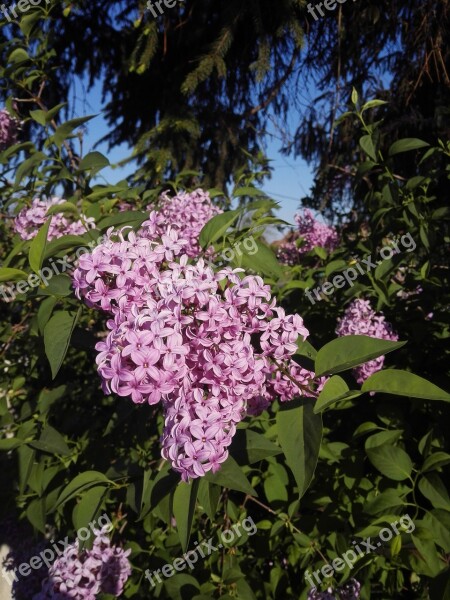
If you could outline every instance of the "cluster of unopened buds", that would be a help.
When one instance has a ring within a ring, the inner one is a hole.
[[[217,471],[225,460],[238,423],[248,414],[258,415],[276,398],[286,401],[300,395],[316,395],[314,374],[298,366],[292,359],[297,350],[297,338],[307,339],[308,333],[299,315],[287,315],[271,296],[270,289],[259,276],[244,276],[242,269],[225,268],[216,273],[201,258],[191,265],[188,249],[192,251],[192,239],[182,237],[178,229],[169,227],[160,235],[161,214],[152,211],[139,232],[109,230],[105,241],[88,254],[81,256],[73,278],[77,297],[83,297],[88,305],[111,313],[107,325],[109,332],[105,340],[97,344],[97,363],[104,391],[131,398],[134,403],[162,404],[165,415],[165,425],[162,437],[162,454],[185,481]]]

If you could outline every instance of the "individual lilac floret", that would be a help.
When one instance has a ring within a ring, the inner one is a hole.
[[[337,336],[358,335],[364,335],[375,338],[393,341],[398,341],[398,336],[393,330],[391,325],[386,321],[383,315],[377,315],[371,306],[369,300],[355,299],[347,308],[342,318],[338,320],[338,325],[336,331]],[[361,384],[374,373],[382,369],[385,357],[381,356],[355,368],[353,372],[358,383]]]
[[[157,208],[158,216],[157,222],[158,226],[157,232],[160,236],[166,232],[167,228],[175,228],[178,232],[179,238],[185,240],[184,252],[190,257],[196,257],[200,255],[201,251],[199,243],[199,236],[201,231],[208,221],[218,214],[224,212],[212,203],[209,193],[201,189],[198,189],[190,193],[182,191],[172,197],[166,192],[161,195]],[[155,206],[150,205],[147,210],[154,210]],[[143,222],[143,228],[145,229],[149,222]],[[152,222],[156,222],[154,216],[153,218]]]
[[[47,213],[50,207],[64,203],[67,201],[58,197],[53,197],[47,200],[34,199],[30,207],[23,208],[15,219],[13,225],[15,230],[23,240],[31,240],[36,236],[40,228],[48,218]],[[81,215],[81,219],[75,219],[65,213],[58,213],[53,215],[48,234],[48,240],[56,239],[65,235],[83,235],[87,229],[95,228],[95,219]]]
[[[131,567],[127,557],[132,549],[126,551],[116,546],[111,546],[110,541],[105,533],[108,526],[101,530],[94,530],[95,538],[92,550],[79,551],[79,544],[78,540],[66,547],[62,555],[49,568],[48,575],[42,583],[42,590],[33,596],[33,600],[95,600],[100,593],[111,594],[115,597],[119,597],[123,593],[124,586],[131,573]]]
[[[298,214],[294,217],[298,228],[290,235],[288,240],[280,245],[278,253],[279,259],[286,264],[293,265],[297,264],[300,256],[312,250],[316,247],[321,247],[330,252],[334,251],[339,245],[339,238],[335,228],[315,219],[311,210],[305,209],[302,215]]]
[[[17,120],[10,115],[6,109],[2,109],[0,112],[0,151],[3,151],[7,148],[13,145],[17,140],[17,131],[18,127]]]

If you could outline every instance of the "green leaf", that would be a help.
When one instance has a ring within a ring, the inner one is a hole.
[[[450,402],[450,395],[446,392],[430,382],[410,372],[392,369],[388,369],[374,374],[365,381],[362,387],[362,392],[377,392],[410,397],[428,400],[438,400]]]
[[[337,260],[334,260],[327,264],[327,265],[325,269],[325,275],[327,278],[333,273],[337,271],[341,271],[345,269],[348,265],[349,264],[345,261],[341,259]]]
[[[26,512],[28,519],[35,528],[42,533],[46,534],[46,530],[45,507],[45,499],[33,499],[29,505]]]
[[[383,514],[390,511],[393,508],[397,506],[403,506],[405,501],[402,499],[397,491],[393,489],[388,489],[374,498],[368,501],[364,505],[364,512],[370,515],[374,515]]]
[[[366,448],[366,452],[370,460],[374,467],[387,477],[396,481],[401,481],[410,478],[413,466],[411,459],[405,451],[398,447],[386,444],[370,448]]]
[[[29,446],[53,454],[66,455],[70,455],[70,450],[62,435],[52,427],[48,425],[46,425],[43,430],[39,439],[40,440],[29,442]]]
[[[221,466],[220,470],[215,473],[209,472],[205,475],[206,480],[212,483],[248,494],[252,496],[257,496],[256,492],[248,481],[241,468],[233,458],[232,456],[229,456],[225,462]]]
[[[314,400],[310,399],[294,400],[281,407],[276,416],[279,442],[285,455],[287,463],[293,474],[299,489],[300,498],[306,492],[314,474],[318,459],[322,435],[322,422],[321,415],[314,414]]]
[[[263,435],[249,429],[239,429],[233,438],[233,441],[230,447],[230,453],[239,465],[253,464],[269,457],[277,455],[282,452],[281,448],[272,442]]]
[[[450,500],[447,489],[438,474],[433,472],[425,475],[419,480],[418,486],[421,493],[430,501],[434,508],[450,511]]]
[[[317,356],[317,352],[313,346],[312,346],[308,340],[302,340],[300,335],[297,340],[297,345],[298,349],[295,354],[300,356],[304,356],[314,361]]]
[[[59,148],[64,141],[72,134],[73,130],[92,119],[98,115],[90,115],[88,116],[75,118],[68,121],[59,126],[55,131],[54,135],[50,138]]]
[[[48,242],[45,251],[44,260],[54,256],[63,250],[71,249],[79,247],[86,247],[88,243],[84,237],[71,235],[67,235],[60,238],[55,239]]]
[[[95,486],[82,493],[81,500],[75,505],[72,516],[73,523],[76,530],[83,528],[87,528],[89,524],[94,522],[99,515],[107,490],[104,485],[99,486]],[[80,540],[81,548],[88,540],[89,538],[85,540]],[[89,530],[92,535],[92,531],[89,528]]]
[[[100,231],[106,230],[111,227],[125,226],[129,225],[136,228],[141,226],[144,221],[148,220],[148,215],[138,211],[125,211],[102,219],[98,222],[97,227]]]
[[[76,215],[79,215],[79,211],[75,205],[67,201],[62,203],[51,206],[47,211],[46,215],[48,216],[60,213],[65,213],[69,212]]]
[[[46,112],[42,110],[33,110],[35,111],[30,111],[30,117],[39,124],[43,126],[47,125],[46,124]]]
[[[202,248],[207,248],[213,244],[216,241],[223,237],[227,231],[232,225],[243,211],[243,209],[236,209],[236,210],[225,212],[214,217],[202,228],[199,238],[199,243]]]
[[[111,483],[107,477],[103,473],[96,471],[85,471],[74,478],[61,492],[53,508],[55,509],[62,505],[75,496],[80,494],[84,490],[92,487],[97,484],[100,485],[107,486]]]
[[[59,311],[50,319],[44,329],[44,338],[45,352],[50,364],[52,373],[52,378],[55,378],[62,364],[69,347],[71,337],[75,326],[81,312],[81,307],[75,315],[65,311]]]
[[[110,165],[109,161],[102,153],[95,151],[87,154],[81,161],[79,166],[79,170],[83,171],[92,169],[99,170]]]
[[[164,580],[164,588],[168,598],[172,600],[186,600],[195,597],[200,591],[200,585],[196,579],[196,578],[191,575],[180,573],[176,573],[172,576]],[[155,580],[156,586],[157,584]]]
[[[47,243],[48,232],[50,225],[51,221],[51,217],[49,217],[39,230],[36,236],[32,241],[30,246],[29,255],[29,262],[31,267],[36,274],[39,274],[44,259],[45,251]]]
[[[24,177],[33,171],[33,169],[39,165],[45,160],[48,159],[46,155],[39,151],[38,152],[34,152],[31,156],[20,164],[16,171],[15,184],[16,188],[19,185]]]
[[[48,322],[52,313],[57,300],[55,297],[50,297],[43,300],[40,305],[38,310],[37,317],[39,331],[42,335],[44,331],[45,326]]]
[[[315,366],[316,376],[319,377],[326,374],[333,374],[347,370],[398,349],[404,346],[407,342],[394,342],[366,336],[358,335],[356,336],[346,336],[333,340],[318,351]]]
[[[0,270],[0,282],[10,281],[14,281],[27,279],[28,275],[27,273],[21,270],[13,268],[3,267]]]
[[[361,113],[362,113],[366,110],[376,107],[377,107],[388,104],[386,103],[388,102],[376,99],[375,99],[370,101],[369,101],[362,106]]]
[[[9,438],[1,439],[0,440],[0,451],[9,451],[14,449],[17,448],[22,445],[23,441],[14,437]]]
[[[426,458],[422,467],[421,472],[423,473],[427,471],[431,471],[436,470],[441,467],[445,465],[450,463],[450,454],[443,452],[438,451],[432,454]]]
[[[201,478],[198,493],[198,499],[200,504],[204,509],[208,517],[213,521],[215,517],[220,496],[221,492],[221,487],[208,482],[205,478]]]
[[[61,273],[60,275],[56,275],[51,279],[46,287],[42,289],[39,289],[39,295],[43,295],[61,297],[66,297],[72,293],[72,281],[70,277]]]
[[[415,138],[403,138],[405,139],[398,140],[391,145],[388,152],[389,156],[393,156],[397,154],[405,152],[422,148],[429,147],[428,143],[422,140]]]
[[[352,399],[361,396],[361,391],[350,390],[344,380],[339,376],[332,376],[326,383],[320,394],[314,407],[314,413],[319,413],[324,411],[325,409],[339,401]]]
[[[234,190],[232,196],[235,197],[241,197],[245,196],[254,197],[265,197],[268,195],[263,191],[251,186],[243,186],[245,187],[240,187]],[[250,204],[248,208],[251,210],[253,206]]]
[[[189,544],[190,535],[195,511],[199,483],[199,479],[195,479],[188,483],[183,481],[179,483],[175,491],[173,501],[173,511],[176,522],[177,529],[183,551],[186,552]]]
[[[61,385],[56,388],[52,389],[43,389],[39,395],[38,400],[38,407],[41,413],[46,413],[51,407],[55,402],[64,396],[67,390],[66,385]]]
[[[250,269],[260,274],[269,276],[270,277],[280,278],[283,273],[282,269],[273,251],[266,245],[256,240],[256,244],[258,249],[256,253],[249,255],[245,249],[243,249],[241,259],[241,266],[245,269]]]
[[[377,155],[374,143],[371,135],[365,135],[360,138],[359,143],[361,147],[364,151],[373,161],[377,162]]]

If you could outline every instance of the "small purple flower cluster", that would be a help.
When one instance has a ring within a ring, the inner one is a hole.
[[[0,151],[3,151],[14,144],[17,139],[17,120],[10,115],[6,109],[2,109],[0,112]]]
[[[42,200],[36,197],[33,201],[31,207],[27,207],[21,210],[14,221],[14,229],[23,240],[32,240],[37,234],[39,229],[49,217],[47,217],[47,211],[53,206],[62,204],[67,201],[58,197],[53,197],[47,200]],[[62,213],[53,214],[48,234],[48,240],[56,239],[65,235],[82,235],[87,229],[95,227],[95,219],[81,215],[81,219],[74,220]]]
[[[161,220],[162,226],[159,232],[161,236],[168,227],[175,227],[179,233],[179,237],[188,241],[184,252],[190,257],[198,257],[201,251],[199,244],[199,235],[205,224],[215,216],[223,212],[212,203],[209,193],[199,188],[199,189],[189,193],[182,191],[171,198],[167,192],[161,194],[157,209],[162,218]],[[154,210],[155,207],[150,205],[147,210]]]
[[[384,315],[377,315],[371,306],[369,300],[355,299],[347,308],[342,318],[338,320],[338,325],[336,331],[337,336],[356,335],[364,335],[380,339],[398,341],[398,336],[393,330],[391,325],[385,321]],[[355,368],[353,372],[358,383],[361,384],[374,373],[382,369],[385,357],[381,356]]]
[[[312,588],[308,593],[307,600],[359,600],[361,585],[356,579],[352,578],[350,581],[334,590],[330,587],[325,592],[319,592],[316,588]]]
[[[185,249],[192,248],[192,241],[180,238],[177,230],[168,227],[165,234],[158,238],[161,214],[152,211],[142,230],[125,238],[123,230],[116,234],[109,230],[105,241],[80,259],[74,275],[74,286],[78,297],[83,296],[88,304],[113,314],[107,325],[110,331],[105,341],[97,344],[97,362],[104,392],[131,397],[133,402],[155,404],[161,401],[165,414],[165,426],[162,438],[162,454],[185,481],[218,470],[226,458],[237,424],[248,414],[259,414],[279,395],[284,402],[302,394],[316,395],[311,388],[315,374],[298,367],[292,360],[298,336],[305,338],[309,335],[299,315],[286,315],[271,296],[270,289],[258,276],[240,276],[242,269],[225,268],[216,273],[201,259],[193,266]]]
[[[300,256],[312,250],[316,247],[320,247],[324,248],[329,252],[335,251],[339,244],[339,239],[335,228],[327,225],[315,219],[311,210],[305,209],[302,215],[298,214],[294,217],[297,224],[297,229],[293,234],[289,240],[280,245],[278,253],[279,258],[284,264],[293,265],[297,264]]]
[[[34,595],[32,600],[95,600],[99,594],[110,594],[117,598],[121,595],[125,584],[131,574],[131,567],[127,557],[131,553],[131,549],[124,551],[121,547],[111,546],[110,540],[103,529],[93,531],[96,536],[92,549],[79,552],[78,540],[66,547],[62,555],[58,557],[48,570],[48,575],[42,583],[42,588],[40,592]]]

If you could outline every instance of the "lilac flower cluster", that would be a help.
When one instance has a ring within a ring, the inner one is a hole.
[[[337,336],[356,335],[365,335],[376,338],[394,341],[398,341],[398,335],[393,331],[392,326],[388,323],[383,315],[377,315],[371,306],[369,300],[355,299],[347,308],[342,318],[338,320],[338,325],[336,331]],[[361,384],[374,373],[382,369],[385,357],[381,356],[355,368],[353,372],[358,383]]]
[[[48,575],[42,583],[42,588],[40,592],[34,595],[32,600],[66,600],[70,599],[79,600],[95,600],[99,594],[104,593],[119,597],[122,593],[125,584],[131,574],[131,567],[128,559],[131,549],[125,551],[117,546],[111,546],[110,540],[103,529],[93,531],[96,536],[91,550],[83,550],[80,554],[78,540],[66,547],[63,553],[51,566],[48,571]]]
[[[17,120],[12,117],[6,109],[2,109],[0,112],[0,151],[3,151],[14,144],[17,139]]]
[[[307,600],[359,600],[361,585],[356,579],[352,578],[350,581],[334,590],[330,587],[325,592],[319,592],[316,588],[312,588],[308,593]]]
[[[201,250],[199,244],[199,235],[204,226],[210,220],[216,215],[224,212],[213,204],[208,192],[199,188],[193,192],[189,193],[183,191],[172,197],[166,192],[161,195],[158,205],[158,211],[162,218],[161,220],[162,226],[159,231],[160,235],[164,234],[167,227],[173,227],[178,230],[180,238],[187,240],[187,244],[185,248],[185,253],[190,257],[194,257],[199,256]],[[149,206],[147,210],[151,210],[155,207]]]
[[[293,232],[289,239],[280,245],[278,253],[279,259],[286,264],[293,265],[297,264],[300,256],[312,250],[316,247],[320,247],[324,248],[329,252],[335,251],[339,244],[339,239],[335,228],[327,225],[315,219],[311,210],[305,209],[302,215],[298,214],[294,217],[297,225],[297,230]]]
[[[32,240],[37,234],[39,229],[49,217],[47,217],[47,211],[53,206],[62,204],[67,201],[58,197],[53,197],[47,200],[34,199],[30,207],[23,208],[15,219],[13,225],[15,230],[23,240]],[[48,240],[56,239],[64,235],[82,235],[87,229],[95,227],[95,220],[82,215],[80,219],[75,220],[63,213],[58,213],[53,215],[48,234]]]
[[[311,386],[315,375],[299,368],[292,360],[298,336],[307,337],[309,333],[299,315],[286,315],[271,296],[270,289],[258,276],[240,276],[242,269],[225,268],[216,274],[201,258],[195,265],[190,264],[186,248],[192,248],[191,240],[181,239],[177,230],[168,227],[165,234],[157,238],[161,215],[153,211],[138,234],[108,231],[105,241],[80,259],[74,275],[74,286],[78,297],[84,297],[89,306],[98,308],[113,314],[107,325],[109,332],[106,340],[97,344],[97,362],[104,392],[130,397],[134,403],[162,403],[165,415],[165,426],[162,438],[162,454],[185,481],[218,470],[225,460],[237,425],[247,413],[258,414],[280,395],[283,402],[302,394],[316,395]]]

